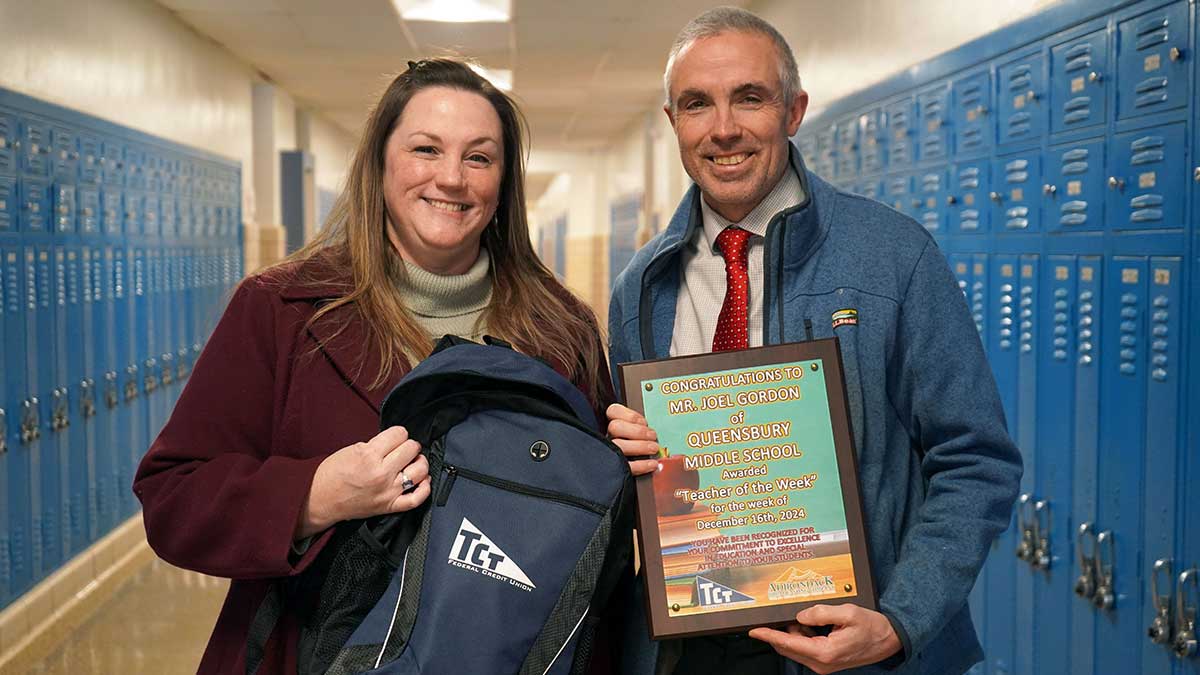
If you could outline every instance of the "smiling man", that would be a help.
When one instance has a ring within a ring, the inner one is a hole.
[[[840,341],[880,612],[849,605],[817,605],[799,613],[787,631],[758,628],[745,635],[648,643],[642,598],[631,598],[622,672],[646,675],[722,673],[759,674],[835,672],[959,675],[983,657],[966,602],[993,538],[1008,525],[1021,473],[1021,457],[1007,434],[996,388],[963,296],[936,243],[915,221],[875,202],[839,191],[808,171],[790,138],[799,129],[807,104],[791,49],[775,28],[743,9],[715,8],[686,25],[672,46],[664,78],[666,105],[686,171],[695,182],[665,230],[640,250],[615,284],[610,309],[611,364],[838,336]],[[657,469],[657,438],[640,415],[619,404],[608,409],[609,432],[639,475]]]

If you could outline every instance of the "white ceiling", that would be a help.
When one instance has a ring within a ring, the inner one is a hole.
[[[367,110],[394,74],[403,70],[407,60],[451,51],[475,59],[483,66],[514,71],[514,93],[530,123],[533,145],[540,150],[587,150],[605,147],[637,117],[661,102],[661,76],[668,46],[684,22],[715,3],[711,0],[514,0],[511,24],[453,24],[401,21],[389,0],[158,0],[196,30],[216,41],[315,111],[357,136]]]

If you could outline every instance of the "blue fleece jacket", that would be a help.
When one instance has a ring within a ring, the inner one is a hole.
[[[945,259],[930,235],[917,222],[877,202],[839,191],[805,169],[798,150],[791,148],[791,164],[803,183],[805,202],[776,216],[767,230],[764,252],[764,344],[804,341],[808,322],[814,338],[839,337],[858,460],[871,559],[881,610],[894,625],[903,645],[903,658],[852,672],[954,675],[962,673],[983,657],[966,601],[994,538],[1008,526],[1022,470],[1021,456],[1009,437],[996,387],[966,302]],[[680,251],[701,224],[699,188],[692,186],[666,229],[638,252],[615,284],[610,307],[610,360],[612,365],[668,356],[681,273]],[[626,626],[623,673],[653,674],[658,646],[648,640],[642,599],[635,599]],[[841,309],[857,309],[859,322],[833,328],[831,315]],[[789,672],[807,672],[794,663]]]

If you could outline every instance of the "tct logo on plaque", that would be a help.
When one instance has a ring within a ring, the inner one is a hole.
[[[875,610],[876,598],[867,555],[857,471],[837,338],[815,341],[620,365],[621,383],[629,406],[644,414],[660,440],[660,471],[637,479],[640,548],[643,558],[651,632],[654,639],[736,631],[791,622],[798,610],[810,604],[851,602]]]

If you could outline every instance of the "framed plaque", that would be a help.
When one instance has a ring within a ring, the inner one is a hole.
[[[660,470],[637,478],[639,540],[652,638],[657,639],[743,631],[756,626],[777,626],[794,621],[796,612],[808,605],[852,603],[875,610],[877,601],[868,557],[856,458],[837,338],[620,365],[620,378],[628,406],[642,413],[658,434]]]

